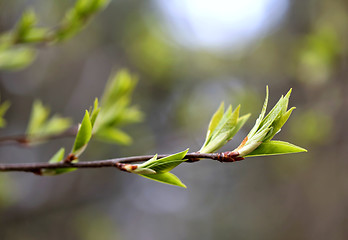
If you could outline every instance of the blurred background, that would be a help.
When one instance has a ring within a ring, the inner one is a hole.
[[[0,173],[0,239],[82,239],[142,239],[146,240],[161,239],[173,240],[186,239],[348,239],[348,163],[347,159],[348,85],[348,2],[341,0],[220,0],[210,1],[188,0],[113,0],[83,31],[69,41],[53,47],[41,48],[35,62],[26,69],[16,72],[0,72],[0,87],[1,99],[11,101],[12,105],[6,115],[7,127],[1,130],[1,136],[19,134],[25,132],[33,100],[39,99],[52,108],[52,112],[72,117],[76,123],[81,120],[84,112],[101,93],[110,74],[117,69],[126,68],[140,77],[134,96],[134,102],[146,115],[145,122],[125,128],[135,141],[131,146],[123,147],[93,141],[82,157],[86,160],[92,160],[144,154],[179,152],[189,147],[192,152],[198,150],[203,142],[210,117],[221,101],[241,106],[242,113],[253,113],[245,126],[223,150],[233,150],[249,131],[258,115],[264,99],[266,85],[270,86],[270,105],[274,104],[282,94],[293,88],[290,105],[298,107],[276,139],[288,141],[308,149],[308,153],[269,157],[250,158],[245,161],[229,164],[207,161],[181,165],[173,171],[189,188],[183,189],[158,183],[130,174],[111,169],[82,170],[54,177],[39,177],[29,173]],[[10,1],[0,0],[0,32],[12,29],[25,9],[32,7],[40,17],[40,23],[45,26],[54,26],[75,1],[14,0]],[[60,146],[71,146],[73,139],[60,139],[31,148],[8,145],[0,147],[0,163],[45,162]]]

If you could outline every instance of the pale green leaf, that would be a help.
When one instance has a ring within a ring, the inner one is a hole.
[[[6,125],[6,122],[4,118],[3,117],[10,106],[11,105],[9,101],[7,101],[3,102],[0,106],[0,127],[2,127]]]
[[[46,123],[42,125],[42,127],[38,132],[38,133],[43,134],[48,134],[46,135],[53,134],[57,134],[62,132],[69,128],[71,126],[72,122],[70,118],[64,118],[57,115],[56,115],[52,117],[46,122]]]
[[[106,85],[101,102],[101,104],[104,108],[108,108],[113,105],[117,102],[122,98],[129,98],[138,80],[127,71],[125,70],[120,70],[112,77],[110,79]]]
[[[262,156],[269,155],[276,155],[293,153],[306,152],[307,152],[307,150],[287,142],[279,141],[269,141],[263,143],[253,151],[245,156],[246,157]]]
[[[255,124],[251,130],[248,135],[249,138],[254,135],[259,128],[262,121],[266,112],[268,103],[269,95],[269,90],[267,85],[266,87],[266,95],[262,109],[260,114],[258,118],[255,123]]]
[[[140,165],[140,167],[145,168],[149,168],[153,169],[153,167],[158,166],[158,165],[171,162],[181,160],[185,157],[189,149],[185,149],[187,150],[174,154],[170,155],[166,157],[160,159],[156,159],[157,157],[157,155],[156,155],[151,159],[147,161]],[[180,164],[179,162],[177,165]]]
[[[180,164],[186,161],[187,160],[168,160],[170,161],[163,162],[159,162],[152,165],[147,168],[149,168],[153,170],[157,173],[163,173],[171,171],[172,169],[176,167]]]
[[[56,169],[46,169],[42,170],[42,175],[47,176],[52,176],[69,172],[74,171],[78,168],[58,168]],[[56,152],[54,156],[49,160],[49,163],[57,163],[61,162],[64,158],[65,150],[64,148],[60,148],[57,153]],[[76,163],[76,160],[75,161]]]
[[[272,134],[267,135],[264,139],[263,141],[267,141],[272,139],[276,133],[277,134],[280,130],[281,128],[286,122],[290,116],[293,110],[297,108],[293,107],[286,112],[278,119],[272,124],[273,128]]]
[[[11,70],[17,70],[22,69],[27,66],[34,61],[34,60],[36,56],[36,51],[34,48],[26,47],[15,47],[17,48],[12,48],[4,50],[0,50],[0,69]]]
[[[229,129],[229,124],[227,123],[231,122],[232,108],[232,107],[233,106],[229,105],[228,109],[227,109],[219,123],[215,129],[212,134],[212,139],[213,139],[219,135],[220,133],[224,132]]]
[[[96,137],[100,140],[111,143],[115,143],[123,145],[128,145],[132,143],[132,138],[127,134],[119,129],[111,127],[107,128],[106,126],[105,128],[99,129],[95,134]]]
[[[57,163],[62,161],[64,157],[65,151],[65,149],[64,148],[60,148],[54,156],[53,155],[49,161],[49,163]]]
[[[41,101],[37,100],[35,101],[34,101],[28,126],[26,132],[29,135],[33,135],[39,133],[41,128],[42,128],[46,121],[49,115],[50,110],[41,103]]]
[[[100,111],[100,108],[98,104],[98,98],[96,98],[94,102],[93,110],[91,111],[90,112],[90,119],[92,127],[93,128],[95,122]]]
[[[212,117],[210,122],[209,125],[208,130],[207,139],[209,138],[215,129],[218,125],[224,114],[224,102],[222,102],[217,110]]]
[[[198,152],[205,153],[212,153],[216,151],[216,150],[220,148],[227,143],[227,140],[230,135],[231,134],[227,131],[222,133],[221,133],[214,138],[212,138],[206,146],[202,147],[202,149]]]
[[[31,9],[29,9],[25,12],[24,12],[21,18],[16,27],[15,34],[16,41],[20,41],[24,38],[26,37],[27,33],[31,31],[31,30],[36,23],[37,22],[37,18],[35,12]]]
[[[88,111],[86,110],[84,117],[82,121],[75,139],[75,141],[72,149],[72,153],[78,156],[79,155],[83,152],[84,149],[87,145],[92,135],[92,127]]]
[[[147,178],[148,178],[152,180],[167,184],[173,185],[181,187],[186,188],[186,185],[183,183],[181,181],[178,177],[173,174],[169,172],[165,172],[167,173],[155,174],[149,174],[139,175]]]
[[[231,136],[233,137],[242,127],[249,118],[250,116],[250,114],[246,114],[246,115],[241,116],[243,117],[238,118],[237,122],[235,126],[231,132]]]

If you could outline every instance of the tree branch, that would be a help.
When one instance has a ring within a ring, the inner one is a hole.
[[[46,141],[63,138],[71,137],[75,137],[78,131],[78,126],[73,126],[61,133],[48,135],[26,135],[26,134],[10,136],[4,136],[0,137],[0,147],[1,145],[10,144],[18,144],[27,146],[28,144],[32,143],[36,143]]]
[[[133,163],[138,162],[146,161],[152,158],[154,155],[145,155],[141,156],[137,156],[119,158],[104,160],[91,161],[72,163],[73,162],[45,163],[41,163],[7,164],[0,164],[0,172],[18,171],[23,172],[31,172],[40,175],[42,170],[47,169],[72,168],[94,168],[111,167],[115,167],[120,170],[124,170],[124,165]],[[203,158],[206,159],[216,160],[222,162],[233,162],[245,159],[237,156],[240,155],[236,152],[210,153],[207,154],[203,153],[192,152],[194,153],[189,153],[183,158],[188,160],[185,162],[196,162]],[[161,158],[171,155],[169,154],[165,154],[163,155],[159,155],[156,157]]]

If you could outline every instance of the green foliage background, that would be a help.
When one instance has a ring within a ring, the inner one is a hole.
[[[53,46],[39,47],[35,61],[20,72],[0,71],[1,101],[10,100],[11,106],[5,116],[7,127],[1,130],[1,135],[25,133],[33,101],[39,99],[55,113],[70,117],[78,123],[95,98],[101,95],[111,72],[127,67],[139,78],[133,100],[147,114],[143,123],[124,127],[133,140],[132,146],[120,146],[92,141],[83,156],[87,160],[155,153],[174,153],[186,148],[197,149],[203,144],[207,123],[222,100],[234,108],[241,103],[241,115],[253,113],[246,124],[224,150],[233,150],[249,131],[258,115],[263,103],[265,84],[270,86],[270,106],[274,105],[282,93],[293,87],[290,105],[297,107],[282,131],[274,138],[288,140],[309,150],[307,154],[254,158],[231,164],[220,164],[210,161],[178,167],[172,171],[181,177],[190,190],[175,188],[111,169],[85,170],[51,178],[20,173],[0,174],[0,239],[201,239],[346,239],[348,235],[347,205],[348,201],[347,120],[348,18],[348,2],[337,0],[293,1],[283,22],[271,33],[237,52],[227,50],[223,53],[188,49],[175,44],[161,27],[163,22],[151,1],[113,1],[73,38]],[[42,1],[0,0],[0,32],[5,32],[13,28],[23,12],[30,6],[37,12],[40,26],[55,26],[74,3],[73,1]],[[32,148],[21,148],[3,145],[0,149],[0,162],[47,162],[61,146],[71,149],[74,139],[60,139]]]

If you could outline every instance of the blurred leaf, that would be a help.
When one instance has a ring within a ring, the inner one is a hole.
[[[101,104],[103,107],[103,109],[107,109],[112,106],[119,101],[124,98],[129,99],[135,86],[136,86],[137,81],[136,77],[130,74],[127,70],[123,69],[124,70],[119,70],[114,76],[110,78],[105,87],[104,92],[102,96]]]
[[[39,100],[35,100],[32,107],[31,114],[28,126],[26,132],[29,135],[33,135],[38,133],[46,121],[49,115],[50,110],[49,109],[49,108],[44,106]]]
[[[15,41],[18,42],[22,42],[22,40],[26,38],[27,34],[31,31],[33,27],[37,22],[37,18],[35,12],[31,9],[27,9],[23,14],[20,20],[17,24],[16,28],[14,31],[15,37]]]
[[[116,128],[102,128],[102,129],[96,132],[95,136],[99,139],[103,141],[125,145],[128,145],[132,143],[132,140],[130,136],[124,132]]]
[[[40,134],[48,134],[46,135],[53,134],[57,134],[62,132],[69,128],[71,126],[72,122],[70,118],[64,118],[57,115],[51,117],[44,125],[40,131]]]
[[[88,111],[86,110],[85,114],[80,126],[77,134],[75,140],[72,150],[72,153],[78,156],[83,152],[88,143],[91,138],[92,134],[92,127]]]
[[[61,41],[71,37],[86,26],[90,18],[99,11],[106,7],[110,0],[78,0],[73,8],[67,11],[67,12],[61,23],[61,27],[54,33],[56,41]]]
[[[12,48],[4,50],[0,50],[0,69],[11,70],[18,70],[23,68],[27,66],[34,60],[36,56],[36,52],[33,48],[25,47],[15,47],[17,48]]]
[[[305,149],[289,143],[288,142],[278,141],[269,141],[267,142],[261,143],[255,150],[245,156],[246,157],[258,156],[273,155],[287,154],[292,153],[307,152],[307,150]]]
[[[100,107],[98,105],[98,98],[96,98],[94,102],[93,110],[90,110],[89,115],[90,113],[90,118],[92,127],[93,127],[98,115],[100,111]]]
[[[143,118],[142,114],[136,107],[130,106],[131,96],[137,81],[135,77],[130,74],[125,70],[120,70],[108,80],[101,99],[101,107],[98,118],[95,122],[93,130],[94,134],[100,139],[108,142],[126,145],[130,144],[132,140],[128,135],[119,129],[120,126],[131,123],[138,122]]]
[[[167,184],[173,185],[181,187],[186,188],[186,185],[182,183],[180,179],[173,174],[169,172],[165,172],[167,173],[155,174],[146,174],[141,175],[140,173],[140,176],[142,176],[146,178],[148,178],[152,180]]]
[[[7,101],[3,102],[0,106],[0,128],[5,126],[6,125],[6,121],[3,117],[7,111],[10,106],[11,105],[9,101]]]
[[[30,136],[45,135],[56,134],[60,133],[64,131],[71,126],[71,118],[64,118],[56,115],[48,119],[50,113],[50,109],[42,104],[40,100],[35,100],[33,105],[29,122],[26,133]]]

